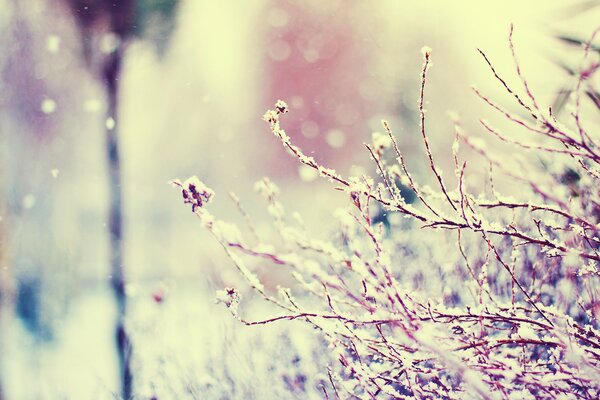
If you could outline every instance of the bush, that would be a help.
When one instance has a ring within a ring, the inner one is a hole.
[[[316,329],[329,349],[330,364],[319,381],[324,398],[578,398],[595,399],[600,397],[600,352],[598,272],[600,234],[600,151],[594,126],[583,126],[581,107],[599,107],[592,79],[600,64],[589,60],[592,39],[584,46],[581,67],[576,71],[571,114],[560,120],[551,107],[542,108],[521,72],[512,41],[512,28],[509,42],[524,94],[520,95],[500,76],[484,53],[480,52],[497,80],[515,100],[524,116],[508,111],[475,88],[475,93],[505,120],[529,135],[526,141],[517,140],[482,119],[482,129],[514,147],[516,157],[525,155],[517,165],[515,158],[497,154],[463,132],[458,118],[454,118],[455,137],[452,153],[455,169],[452,179],[444,178],[431,150],[425,122],[424,97],[432,50],[425,48],[419,102],[421,138],[435,187],[418,184],[411,174],[389,124],[383,120],[384,133],[375,133],[367,148],[378,175],[347,178],[323,166],[294,146],[280,123],[289,107],[281,100],[263,116],[289,153],[349,195],[349,208],[335,212],[337,230],[328,240],[318,240],[298,224],[288,222],[275,185],[265,177],[255,189],[266,198],[276,229],[284,239],[283,245],[267,245],[249,236],[247,240],[237,227],[214,217],[207,208],[215,193],[195,177],[184,182],[173,181],[204,227],[214,235],[253,290],[282,311],[270,319],[251,321],[238,314],[239,291],[228,287],[217,296],[244,325],[264,325],[284,320],[299,320]],[[248,259],[264,259],[286,268],[297,283],[292,289],[280,288],[277,293],[267,290],[246,264]],[[497,175],[510,178],[518,188],[515,198],[499,194],[494,180]],[[460,145],[483,159],[485,168],[470,168],[461,159]]]

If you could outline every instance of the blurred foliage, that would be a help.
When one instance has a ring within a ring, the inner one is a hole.
[[[575,17],[583,13],[591,11],[596,8],[600,6],[600,0],[587,0],[586,1],[578,2],[571,4],[567,5],[563,11],[563,15],[567,18]]]
[[[134,34],[139,37],[147,38],[153,42],[156,46],[159,54],[163,53],[168,43],[168,39],[174,29],[175,23],[175,17],[178,0],[137,0],[137,12],[135,15]]]
[[[583,40],[583,39],[572,36],[564,35],[560,35],[562,36],[558,36],[558,39],[563,42],[570,45],[574,45],[578,47],[582,47],[585,46],[590,45],[590,49],[596,52],[600,52],[600,46],[597,46],[593,44],[587,43],[590,41],[588,40]]]
[[[587,1],[579,2],[569,6],[564,11],[564,15],[568,18],[574,17],[584,13],[589,12],[600,6],[600,0],[589,0]],[[600,54],[600,46],[595,45],[587,40],[568,34],[558,35],[556,37],[561,43],[579,48],[589,45],[591,50]],[[553,111],[558,115],[563,109],[568,102],[568,100],[574,90],[568,86],[560,89],[557,93],[552,106]],[[593,88],[589,88],[585,92],[586,95],[600,111],[600,93]],[[570,76],[577,76],[576,68],[568,66],[563,60],[554,62]]]
[[[563,110],[573,92],[574,88],[570,87],[573,85],[568,85],[568,86],[561,88],[557,93],[552,106],[553,111],[558,114]],[[590,51],[600,53],[600,46],[595,45],[587,40],[567,35],[560,35],[556,38],[563,43],[578,48],[589,46]],[[600,110],[600,92],[588,85],[584,92],[587,98]],[[555,61],[555,63],[571,77],[577,77],[580,73],[576,67],[569,66],[564,60]],[[600,65],[595,64],[591,66],[589,71],[586,71],[586,74],[591,74],[596,69],[600,67]]]
[[[159,54],[163,53],[171,33],[174,29],[176,9],[178,4],[178,0],[116,0],[112,1],[100,0],[65,0],[83,33],[84,44],[92,35],[103,33],[107,30],[116,34],[121,41],[125,41],[133,37],[150,40],[155,44]]]

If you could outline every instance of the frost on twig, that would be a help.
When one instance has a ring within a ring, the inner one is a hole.
[[[430,143],[423,106],[427,76],[431,61],[431,49],[424,47],[419,102],[421,120],[418,129],[434,187],[420,183],[411,173],[389,123],[383,122],[384,133],[375,133],[365,146],[373,162],[374,176],[346,177],[322,165],[293,144],[280,122],[289,109],[280,99],[263,117],[285,148],[297,160],[331,182],[348,195],[348,206],[332,213],[333,234],[323,238],[289,220],[277,196],[279,189],[266,177],[254,187],[267,201],[275,232],[285,243],[278,245],[258,241],[258,236],[251,230],[254,240],[245,240],[243,233],[208,213],[204,206],[213,198],[213,192],[195,179],[175,184],[182,189],[184,199],[221,244],[250,287],[278,310],[274,316],[254,320],[237,315],[238,292],[230,288],[218,293],[221,300],[245,325],[265,325],[282,321],[302,321],[321,335],[331,362],[318,387],[325,398],[433,398],[538,399],[572,398],[593,399],[600,397],[600,294],[599,290],[600,234],[599,152],[597,132],[585,130],[578,111],[571,124],[561,123],[536,99],[518,63],[511,30],[508,43],[526,96],[509,86],[484,52],[480,51],[495,78],[523,110],[526,117],[510,113],[476,88],[476,94],[507,122],[544,141],[542,146],[511,138],[487,121],[481,121],[483,132],[522,151],[535,152],[536,156],[521,159],[518,172],[493,150],[465,132],[457,116],[452,117],[456,139],[447,154],[454,162],[454,180],[443,179]],[[274,292],[262,285],[252,270],[252,262],[269,263],[288,273],[294,285]],[[498,173],[512,179],[523,188],[512,196],[501,194],[494,182]],[[483,158],[483,167],[461,160],[464,150]],[[414,204],[405,201],[400,185],[415,196]],[[469,181],[472,176],[484,177],[485,186],[477,187]],[[588,76],[578,79],[579,86],[592,84]]]
[[[229,287],[222,290],[217,291],[215,300],[217,303],[221,303],[225,305],[230,311],[234,317],[238,318],[238,307],[240,302],[241,296],[238,291],[234,288]]]
[[[189,178],[184,182],[177,180],[170,181],[175,186],[181,188],[182,195],[185,204],[191,204],[193,212],[203,207],[209,203],[214,196],[214,191],[200,181],[196,176],[194,176]]]

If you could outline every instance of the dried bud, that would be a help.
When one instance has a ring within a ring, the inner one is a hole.
[[[423,46],[421,50],[421,52],[424,58],[427,59],[430,57],[432,50],[429,46]]]
[[[282,100],[277,100],[275,107],[278,114],[283,114],[289,112],[289,108],[287,104]]]
[[[237,310],[241,299],[241,295],[239,293],[236,289],[231,287],[228,287],[223,290],[216,291],[216,299],[215,299],[217,303],[223,303],[231,311],[233,315],[237,317]]]
[[[203,183],[194,175],[182,183],[179,180],[175,180],[170,183],[181,188],[182,190],[182,195],[185,204],[192,204],[192,211],[194,212],[199,208],[201,208],[210,202],[214,196],[214,191]]]
[[[273,110],[268,110],[263,116],[262,118],[263,120],[272,124],[276,123],[278,120],[278,112],[277,112]]]

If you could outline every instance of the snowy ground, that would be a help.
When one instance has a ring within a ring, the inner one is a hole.
[[[155,299],[152,292],[142,289],[131,299],[129,326],[133,336],[134,350],[133,366],[135,377],[134,387],[137,398],[143,399],[246,398],[262,399],[286,397],[310,398],[320,371],[314,360],[310,343],[314,336],[297,325],[283,324],[267,327],[245,327],[235,321],[224,307],[207,298],[205,290],[189,287],[170,291],[159,304]],[[37,341],[19,320],[6,321],[2,361],[4,370],[6,399],[101,399],[116,398],[118,391],[117,361],[113,339],[114,305],[109,290],[92,290],[72,301],[73,307],[57,329],[53,341]]]

